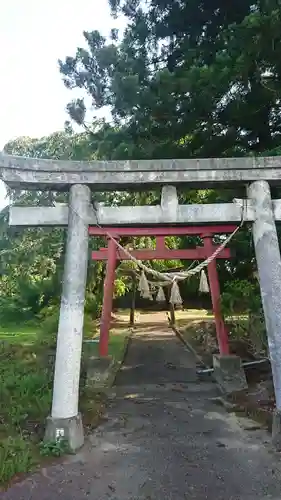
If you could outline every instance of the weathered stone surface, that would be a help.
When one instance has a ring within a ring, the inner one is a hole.
[[[238,356],[232,355],[214,355],[213,359],[214,377],[222,391],[228,394],[244,390],[247,388],[247,383],[244,370],[242,366],[241,360]]]
[[[74,417],[64,419],[49,417],[47,419],[47,424],[44,438],[45,442],[54,442],[62,439],[66,441],[69,447],[70,451],[76,451],[83,446],[84,442],[84,437],[82,419],[80,413]]]
[[[213,223],[235,223],[241,221],[242,212],[241,205],[234,203],[177,205],[176,199],[162,202],[162,206],[136,206],[108,207],[98,206],[96,213],[90,205],[85,215],[85,219],[89,225],[95,225],[97,221],[101,226],[112,225],[122,225],[135,224],[140,225],[167,224],[172,223],[177,224],[190,223],[194,224]],[[68,220],[68,207],[65,203],[54,207],[18,207],[14,206],[10,208],[9,224],[12,226],[67,226]],[[255,217],[252,201],[248,201],[244,214],[244,221],[253,221]],[[281,200],[273,200],[273,209],[275,220],[281,220]]]
[[[281,264],[279,243],[272,208],[270,188],[267,182],[259,181],[252,184],[248,190],[249,198],[253,201],[255,210],[255,221],[253,225],[253,236],[255,247],[256,258],[259,275],[259,281],[267,333],[274,385],[277,409],[281,412],[281,339],[280,335],[281,329]]]
[[[69,201],[71,208],[69,212],[68,231],[65,260],[63,284],[57,342],[52,411],[52,418],[57,419],[66,419],[75,417],[78,413],[79,384],[83,333],[84,303],[88,261],[88,225],[84,222],[90,200],[90,191],[88,187],[83,185],[71,186]]]
[[[176,187],[167,185],[162,188],[161,205],[160,209],[162,213],[162,218],[165,218],[169,222],[173,222],[178,219],[179,214],[178,213],[179,209],[177,191]]]
[[[1,179],[12,187],[21,187],[39,189],[68,189],[69,185],[82,183],[91,185],[92,189],[99,191],[105,189],[109,190],[133,188],[138,189],[143,186],[163,185],[168,184],[173,185],[184,184],[199,188],[221,184],[229,186],[238,183],[243,184],[257,180],[266,180],[272,184],[281,184],[281,157],[255,158],[235,158],[164,160],[114,161],[77,162],[73,161],[39,159],[18,157],[0,154],[0,169]]]
[[[272,428],[272,442],[274,446],[277,451],[281,451],[281,412],[277,410],[276,410],[273,415]]]

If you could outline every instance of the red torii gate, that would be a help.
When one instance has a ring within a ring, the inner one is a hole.
[[[104,236],[108,242],[108,246],[97,251],[92,251],[92,259],[98,261],[107,260],[106,276],[104,282],[104,288],[103,303],[100,329],[99,352],[100,356],[107,356],[108,352],[108,345],[112,308],[116,265],[118,260],[128,260],[128,256],[120,249],[109,235],[117,241],[123,236],[150,236],[156,238],[156,248],[130,251],[131,255],[140,260],[205,260],[214,253],[218,246],[213,244],[213,236],[216,234],[224,234],[231,233],[235,230],[236,226],[232,225],[218,225],[214,226],[167,227],[108,227],[104,228],[96,227],[89,227],[89,234],[93,236]],[[228,333],[221,313],[220,302],[220,289],[216,263],[216,259],[229,259],[231,255],[229,248],[224,248],[208,266],[208,273],[212,304],[215,321],[217,338],[220,354],[229,355],[229,348]],[[168,249],[165,244],[165,236],[179,236],[191,235],[198,235],[203,241],[203,246],[197,246],[193,249],[179,249],[181,250]]]

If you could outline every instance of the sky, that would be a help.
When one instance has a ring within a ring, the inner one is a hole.
[[[20,136],[40,137],[62,129],[67,116],[65,109],[68,102],[77,95],[64,87],[58,68],[58,60],[75,54],[77,46],[85,46],[83,32],[97,29],[105,36],[109,35],[111,28],[115,27],[121,30],[124,28],[124,19],[114,20],[110,15],[110,10],[106,0],[0,0],[0,62],[1,68],[0,89],[1,109],[0,132],[0,151],[8,141]],[[5,204],[5,189],[3,183],[0,183],[0,210]]]

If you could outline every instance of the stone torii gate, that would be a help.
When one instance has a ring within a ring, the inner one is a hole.
[[[179,205],[176,193],[177,186],[199,189],[244,186],[247,191],[247,201],[244,212],[244,221],[252,223],[253,236],[272,367],[276,401],[276,409],[273,421],[273,441],[281,449],[281,270],[280,253],[275,221],[281,221],[281,200],[271,200],[270,185],[281,185],[281,157],[179,160],[151,160],[108,162],[80,162],[33,159],[0,154],[0,174],[3,181],[11,188],[45,190],[64,190],[69,192],[69,206],[45,207],[12,207],[10,211],[10,224],[20,226],[68,226],[62,296],[58,332],[52,410],[51,415],[48,419],[46,433],[47,438],[53,440],[63,437],[67,440],[71,449],[76,450],[83,444],[83,427],[78,408],[79,385],[85,290],[88,260],[88,226],[97,224],[101,226],[160,225],[220,224],[240,222],[242,214],[241,200],[235,203],[199,205]],[[91,191],[152,189],[163,185],[161,205],[152,207],[107,207],[91,205]],[[222,356],[215,362],[221,364],[222,372],[226,369],[228,361],[232,362],[229,356]]]

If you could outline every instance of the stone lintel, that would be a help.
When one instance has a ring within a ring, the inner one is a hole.
[[[253,158],[255,157],[241,158],[195,159],[119,161],[103,161],[81,162],[58,160],[27,158],[0,154],[0,178],[12,188],[32,189],[63,189],[68,190],[71,184],[88,184],[94,191],[124,189],[140,189],[164,185],[189,185],[193,188],[202,188],[211,187],[218,184],[230,187],[236,184],[245,184],[258,180],[265,180],[272,184],[281,184],[281,157]]]
[[[198,224],[237,223],[241,221],[241,204],[234,203],[177,205],[174,199],[169,201],[164,207],[162,199],[162,206],[135,206],[109,207],[98,205],[97,212],[91,207],[88,209],[87,220],[88,225],[95,225],[97,221],[101,226],[119,225],[120,226],[132,225],[181,224]],[[14,206],[10,208],[10,217],[9,222],[10,226],[67,226],[68,220],[68,207],[65,203],[54,207],[18,207]],[[245,221],[252,222],[255,218],[252,202],[248,200],[244,213],[244,217]],[[273,200],[273,210],[276,222],[281,220],[281,200]]]

